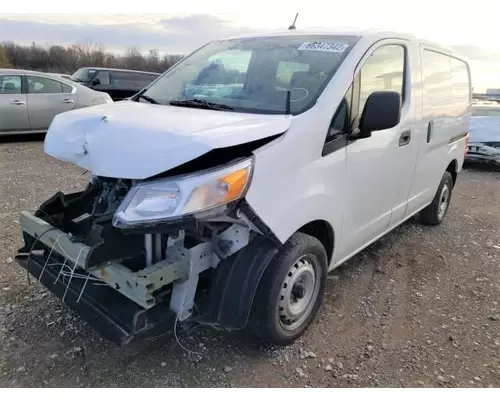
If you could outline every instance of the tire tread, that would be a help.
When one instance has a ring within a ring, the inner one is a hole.
[[[254,299],[251,317],[249,321],[249,328],[262,342],[278,345],[287,345],[292,343],[308,329],[321,305],[324,294],[326,284],[327,266],[327,255],[324,247],[318,239],[304,233],[297,232],[286,242],[269,265],[261,280]],[[286,268],[287,272],[290,267],[287,262],[295,257],[300,257],[299,253],[303,253],[305,249],[312,249],[322,265],[323,273],[321,285],[316,304],[308,320],[301,330],[296,334],[289,337],[284,337],[277,332],[269,322],[271,315],[270,304],[274,302],[273,294],[276,290],[276,279],[278,281]]]
[[[443,220],[439,220],[438,215],[439,202],[440,198],[441,191],[444,185],[448,181],[450,181],[450,202],[451,198],[453,189],[453,179],[451,173],[447,171],[445,171],[437,190],[434,198],[431,204],[430,204],[424,209],[420,213],[420,219],[423,224],[428,225],[435,226],[440,225]]]

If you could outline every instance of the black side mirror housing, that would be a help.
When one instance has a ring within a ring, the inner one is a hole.
[[[96,86],[101,84],[100,79],[98,78],[94,79],[92,82],[92,86]]]
[[[388,129],[395,127],[400,121],[401,115],[401,96],[398,92],[392,91],[377,91],[370,94],[366,102],[359,121],[358,131],[354,138],[357,139],[370,137],[373,131],[376,131]]]

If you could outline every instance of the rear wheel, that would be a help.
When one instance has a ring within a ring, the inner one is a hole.
[[[443,176],[439,186],[432,203],[420,212],[420,218],[423,223],[429,225],[439,225],[444,219],[449,208],[453,187],[453,179],[450,172],[446,171]]]
[[[295,233],[281,249],[267,268],[261,281],[254,300],[251,324],[256,334],[265,342],[277,345],[287,345],[292,343],[307,330],[315,316],[322,302],[326,284],[328,263],[325,249],[321,243],[314,237],[301,233]]]

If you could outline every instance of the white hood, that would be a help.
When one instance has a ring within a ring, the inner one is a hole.
[[[291,117],[283,115],[264,115],[146,104],[126,101],[106,105],[96,106],[70,111],[57,115],[50,126],[45,139],[45,153],[60,160],[70,162],[90,171],[95,176],[131,179],[144,179],[166,171],[196,158],[216,148],[222,148],[253,141],[285,132],[290,127]]]

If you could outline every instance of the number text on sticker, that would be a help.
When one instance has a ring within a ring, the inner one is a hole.
[[[339,43],[312,42],[306,42],[301,45],[298,50],[321,51],[330,52],[343,52],[349,47],[347,44]]]

